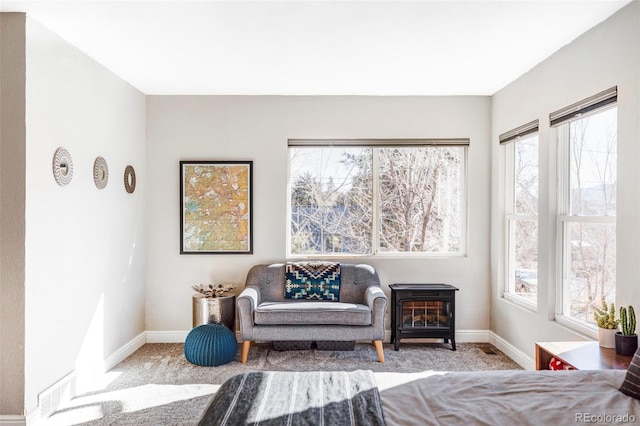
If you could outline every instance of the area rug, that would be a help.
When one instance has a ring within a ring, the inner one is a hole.
[[[224,381],[237,374],[255,371],[343,371],[369,370],[380,372],[418,373],[430,370],[441,371],[473,371],[522,369],[519,365],[490,345],[481,343],[457,343],[457,351],[451,351],[446,344],[402,343],[399,351],[394,351],[392,345],[384,344],[385,364],[378,363],[375,349],[371,344],[358,343],[353,351],[322,351],[317,349],[298,351],[274,351],[269,343],[252,346],[247,364],[241,364],[239,354],[233,362],[217,367],[201,367],[189,363],[183,355],[183,344],[146,344],[110,371],[106,376],[112,381],[102,390],[81,395],[62,407],[42,424],[47,426],[58,425],[194,425],[204,411],[212,396]]]

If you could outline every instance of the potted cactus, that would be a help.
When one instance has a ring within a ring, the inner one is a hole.
[[[621,331],[617,332],[615,338],[615,345],[617,355],[630,356],[634,354],[638,346],[638,337],[635,331],[636,329],[636,319],[633,306],[629,305],[627,309],[623,307],[620,308],[620,317]]]
[[[594,311],[594,317],[598,326],[599,346],[606,348],[615,348],[615,336],[618,329],[619,320],[615,319],[616,312],[615,311],[615,306],[613,302],[609,305],[603,300],[601,308],[596,308]]]

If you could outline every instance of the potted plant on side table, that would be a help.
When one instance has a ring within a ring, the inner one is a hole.
[[[622,306],[620,309],[620,317],[621,331],[617,332],[615,338],[615,345],[617,355],[630,356],[634,354],[638,346],[638,337],[635,332],[636,326],[636,319],[633,306],[629,305],[628,310]]]
[[[606,348],[613,348],[616,346],[615,341],[616,332],[618,331],[619,320],[615,320],[615,306],[613,302],[609,305],[604,300],[602,303],[602,307],[594,309],[594,315],[598,328],[598,338],[600,346]]]
[[[235,317],[235,295],[231,294],[226,295],[235,287],[235,284],[200,284],[191,288],[198,293],[193,295],[193,306],[192,310],[193,316],[193,328],[203,324],[216,323],[220,323],[226,326],[232,331],[234,331]]]

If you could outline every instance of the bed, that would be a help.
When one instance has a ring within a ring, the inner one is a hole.
[[[248,373],[233,377],[223,384],[203,414],[198,424],[203,425],[274,424],[385,425],[574,425],[578,423],[620,424],[640,422],[640,401],[618,391],[627,371],[613,370],[591,371],[503,371],[469,372],[375,373],[365,370],[351,372],[270,372]]]

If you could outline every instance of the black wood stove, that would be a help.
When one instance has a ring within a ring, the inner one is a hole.
[[[451,349],[456,351],[455,338],[455,292],[460,289],[447,284],[391,284],[391,341],[394,345],[395,351],[399,350],[400,338],[443,338],[445,344],[451,339]]]

